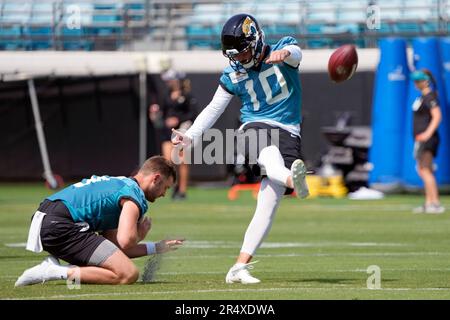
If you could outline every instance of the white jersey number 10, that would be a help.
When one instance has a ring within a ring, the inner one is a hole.
[[[287,86],[286,81],[278,66],[274,65],[274,66],[260,73],[258,77],[260,83],[265,95],[266,104],[270,105],[274,104],[288,97],[289,92]],[[245,85],[252,102],[254,111],[258,111],[260,108],[260,102],[258,101],[256,93],[254,87],[254,80],[248,80]],[[268,79],[271,75],[276,75],[277,81],[282,91],[275,96],[273,96],[272,89],[269,84]]]

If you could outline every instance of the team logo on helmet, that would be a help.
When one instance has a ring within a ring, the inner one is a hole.
[[[247,16],[242,25],[242,30],[243,32],[247,37],[253,34],[255,34],[257,30],[255,22],[249,17]]]

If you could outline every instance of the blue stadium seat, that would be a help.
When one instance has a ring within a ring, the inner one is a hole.
[[[31,10],[31,14],[28,25],[24,29],[24,34],[30,37],[30,45],[29,49],[34,50],[40,50],[49,49],[53,47],[53,34],[54,32],[53,28],[56,18],[54,22],[53,11],[53,5],[50,3],[33,3]]]
[[[432,22],[433,21],[429,22],[424,22],[422,25],[422,31],[425,33],[431,33],[436,32],[440,29],[437,28],[439,27],[437,22]]]
[[[402,16],[403,0],[386,0],[384,1],[378,1],[377,3],[380,7],[381,20],[384,21],[398,21]]]
[[[2,15],[2,25],[0,29],[0,35],[2,36],[2,40],[0,44],[0,48],[4,50],[16,50],[27,49],[30,43],[26,39],[23,26],[29,22],[31,10],[31,3],[17,3],[11,0],[3,2]]]
[[[255,13],[255,17],[264,29],[265,30],[269,27],[273,25],[278,21],[279,21],[281,14],[281,8],[278,6],[274,6],[274,4],[273,3],[264,1],[257,6]]]
[[[62,43],[63,50],[84,50],[88,51],[93,49],[93,41],[87,37],[89,36],[93,36],[94,32],[91,27],[93,19],[92,15],[94,7],[92,3],[75,2],[65,2],[64,13],[62,19],[61,36],[63,40]],[[77,6],[75,12],[70,6],[74,5]],[[80,28],[72,24],[80,22]],[[74,18],[80,18],[80,21],[74,20]],[[74,16],[73,16],[80,12],[80,16]]]
[[[118,10],[122,9],[123,4],[111,2],[113,3],[94,3],[94,12],[92,17],[93,29],[94,33],[98,36],[107,36],[116,35],[122,33],[123,27],[119,26],[118,23],[123,22],[123,17]],[[104,9],[105,13],[101,13]],[[109,13],[106,12],[108,9]],[[110,26],[107,25],[110,24]]]
[[[20,24],[24,24],[28,23],[30,18],[31,12],[31,3],[16,3],[12,1],[4,2],[2,16],[2,23]]]
[[[0,50],[19,50],[25,48],[25,42],[21,39],[22,33],[22,27],[18,25],[14,25],[16,26],[10,26],[6,27],[4,26],[0,27]]]
[[[394,24],[394,32],[398,32],[415,33],[419,34],[421,31],[421,26],[419,22],[405,22],[399,21]]]
[[[145,5],[144,1],[137,1],[135,2],[128,2],[124,4],[124,9],[127,14],[128,19],[132,21],[142,21],[144,17],[140,14],[133,14],[133,10],[145,10]]]
[[[376,30],[377,32],[382,33],[390,33],[394,32],[392,24],[381,21],[380,25],[380,29]]]
[[[318,48],[329,47],[331,44],[331,39],[323,37],[323,30],[328,24],[332,24],[336,23],[337,14],[336,16],[337,9],[336,4],[330,2],[324,3],[309,2],[307,8],[307,12],[305,21],[306,25],[306,32],[311,35],[315,36],[314,38],[307,41],[308,47],[311,48]]]
[[[31,9],[31,14],[29,22],[32,24],[41,24],[52,25],[53,23],[53,7],[52,3],[33,3]],[[55,19],[56,21],[56,16]]]
[[[61,35],[63,39],[63,50],[80,50],[89,51],[93,49],[93,41],[87,38],[88,34],[86,33],[85,28],[76,29],[72,29],[66,26],[61,29]]]
[[[329,2],[326,3],[322,2],[309,2],[307,8],[307,12],[306,21],[319,21],[323,23],[335,23],[337,18],[337,7],[335,3]]]
[[[362,47],[373,38],[364,38],[363,34],[369,32],[373,37],[375,32],[383,36],[398,33],[414,35],[424,35],[443,31],[438,22],[439,15],[437,11],[439,0],[373,0],[381,9],[381,28],[373,31],[367,30],[367,7],[371,2],[367,0],[318,0],[312,1],[276,0],[249,0],[243,1],[204,3],[192,2],[193,16],[181,16],[176,22],[177,27],[182,22],[187,21],[185,31],[188,49],[201,48],[216,49],[220,48],[220,35],[223,24],[230,16],[237,13],[246,12],[253,15],[257,18],[266,34],[268,42],[272,43],[285,35],[296,36],[313,48],[334,47],[343,42],[353,42]],[[90,50],[100,48],[115,49],[109,45],[115,40],[115,47],[118,48],[128,22],[143,21],[147,4],[154,5],[151,1],[143,0],[44,0],[0,0],[0,50],[38,50],[55,48],[53,41],[63,38],[63,42],[57,42],[58,47],[67,50]],[[72,13],[67,11],[68,6],[75,6],[80,9],[81,26],[77,29],[71,29],[67,23]],[[442,11],[447,22],[450,18],[450,0],[443,0]],[[130,35],[134,36],[142,33],[141,29],[131,29]],[[344,35],[340,41],[338,37],[327,37],[323,34]],[[168,30],[155,26],[163,35]],[[53,15],[53,8],[61,9],[55,17]],[[446,22],[445,28],[450,28],[450,23]],[[305,34],[304,38],[297,35]],[[141,26],[136,22],[135,27]]]
[[[299,3],[283,3],[281,7],[281,11],[279,16],[277,18],[275,25],[275,31],[278,35],[282,35],[284,36],[288,35],[293,36],[298,33],[302,20],[301,12],[301,8]]]
[[[227,8],[220,4],[199,4],[194,6],[193,15],[189,24],[186,28],[187,44],[189,49],[198,48],[212,48],[216,49],[220,48],[220,36],[223,22],[227,19],[224,14]]]
[[[321,24],[310,24],[306,25],[306,33],[315,36],[317,36],[307,41],[307,44],[309,48],[320,48],[329,47],[331,44],[331,39],[323,37],[323,28],[327,25]]]
[[[191,49],[199,48],[212,49],[219,49],[221,46],[220,41],[220,37],[222,29],[221,25],[198,26],[200,25],[191,25],[186,28],[186,33],[188,40],[188,48]]]
[[[33,26],[28,26],[24,28],[24,35],[30,38],[27,48],[31,50],[42,50],[49,49],[53,47],[53,30],[51,26],[43,26],[39,27]]]

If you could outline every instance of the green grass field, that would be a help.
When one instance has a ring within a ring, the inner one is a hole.
[[[145,284],[141,282],[127,286],[81,285],[80,289],[69,289],[64,280],[14,289],[14,283],[23,270],[40,262],[45,255],[28,252],[24,248],[31,216],[42,199],[51,192],[39,184],[0,184],[0,299],[184,299],[188,300],[211,299],[450,299],[450,215],[412,215],[411,208],[422,203],[420,196],[392,196],[380,201],[357,201],[328,199],[300,200],[291,197],[283,200],[269,236],[255,258],[259,260],[252,273],[263,282],[252,286],[225,284],[224,277],[239,251],[244,232],[253,214],[255,202],[248,193],[236,201],[228,202],[225,189],[192,189],[186,202],[172,202],[168,199],[162,199],[150,206],[149,214],[153,219],[153,227],[147,239],[156,240],[170,236],[184,236],[187,240],[186,246],[163,257],[161,267],[154,282]],[[368,290],[366,283],[368,277],[367,268],[375,264],[381,268],[381,290]],[[142,271],[146,257],[134,260]],[[441,199],[446,208],[450,208],[450,195]]]

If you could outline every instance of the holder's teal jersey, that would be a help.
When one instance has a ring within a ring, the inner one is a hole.
[[[140,211],[140,218],[144,215],[148,208],[147,202],[144,193],[135,180],[130,178],[124,177],[96,176],[94,175],[89,179],[84,179],[80,182],[72,185],[46,198],[51,201],[60,200],[67,206],[75,222],[87,222],[93,231],[103,231],[117,228],[121,211],[120,200],[124,198],[131,200],[137,205]]]
[[[294,67],[285,63],[275,64],[262,63],[258,66],[259,70],[252,68],[245,73],[236,72],[231,66],[225,69],[220,79],[220,83],[224,89],[240,98],[242,104],[241,111],[241,120],[243,123],[261,120],[272,120],[287,125],[299,125],[301,122],[301,87],[299,78],[298,67]],[[296,45],[297,41],[291,37],[283,37],[277,44],[270,46],[270,51],[279,50],[288,45]]]

